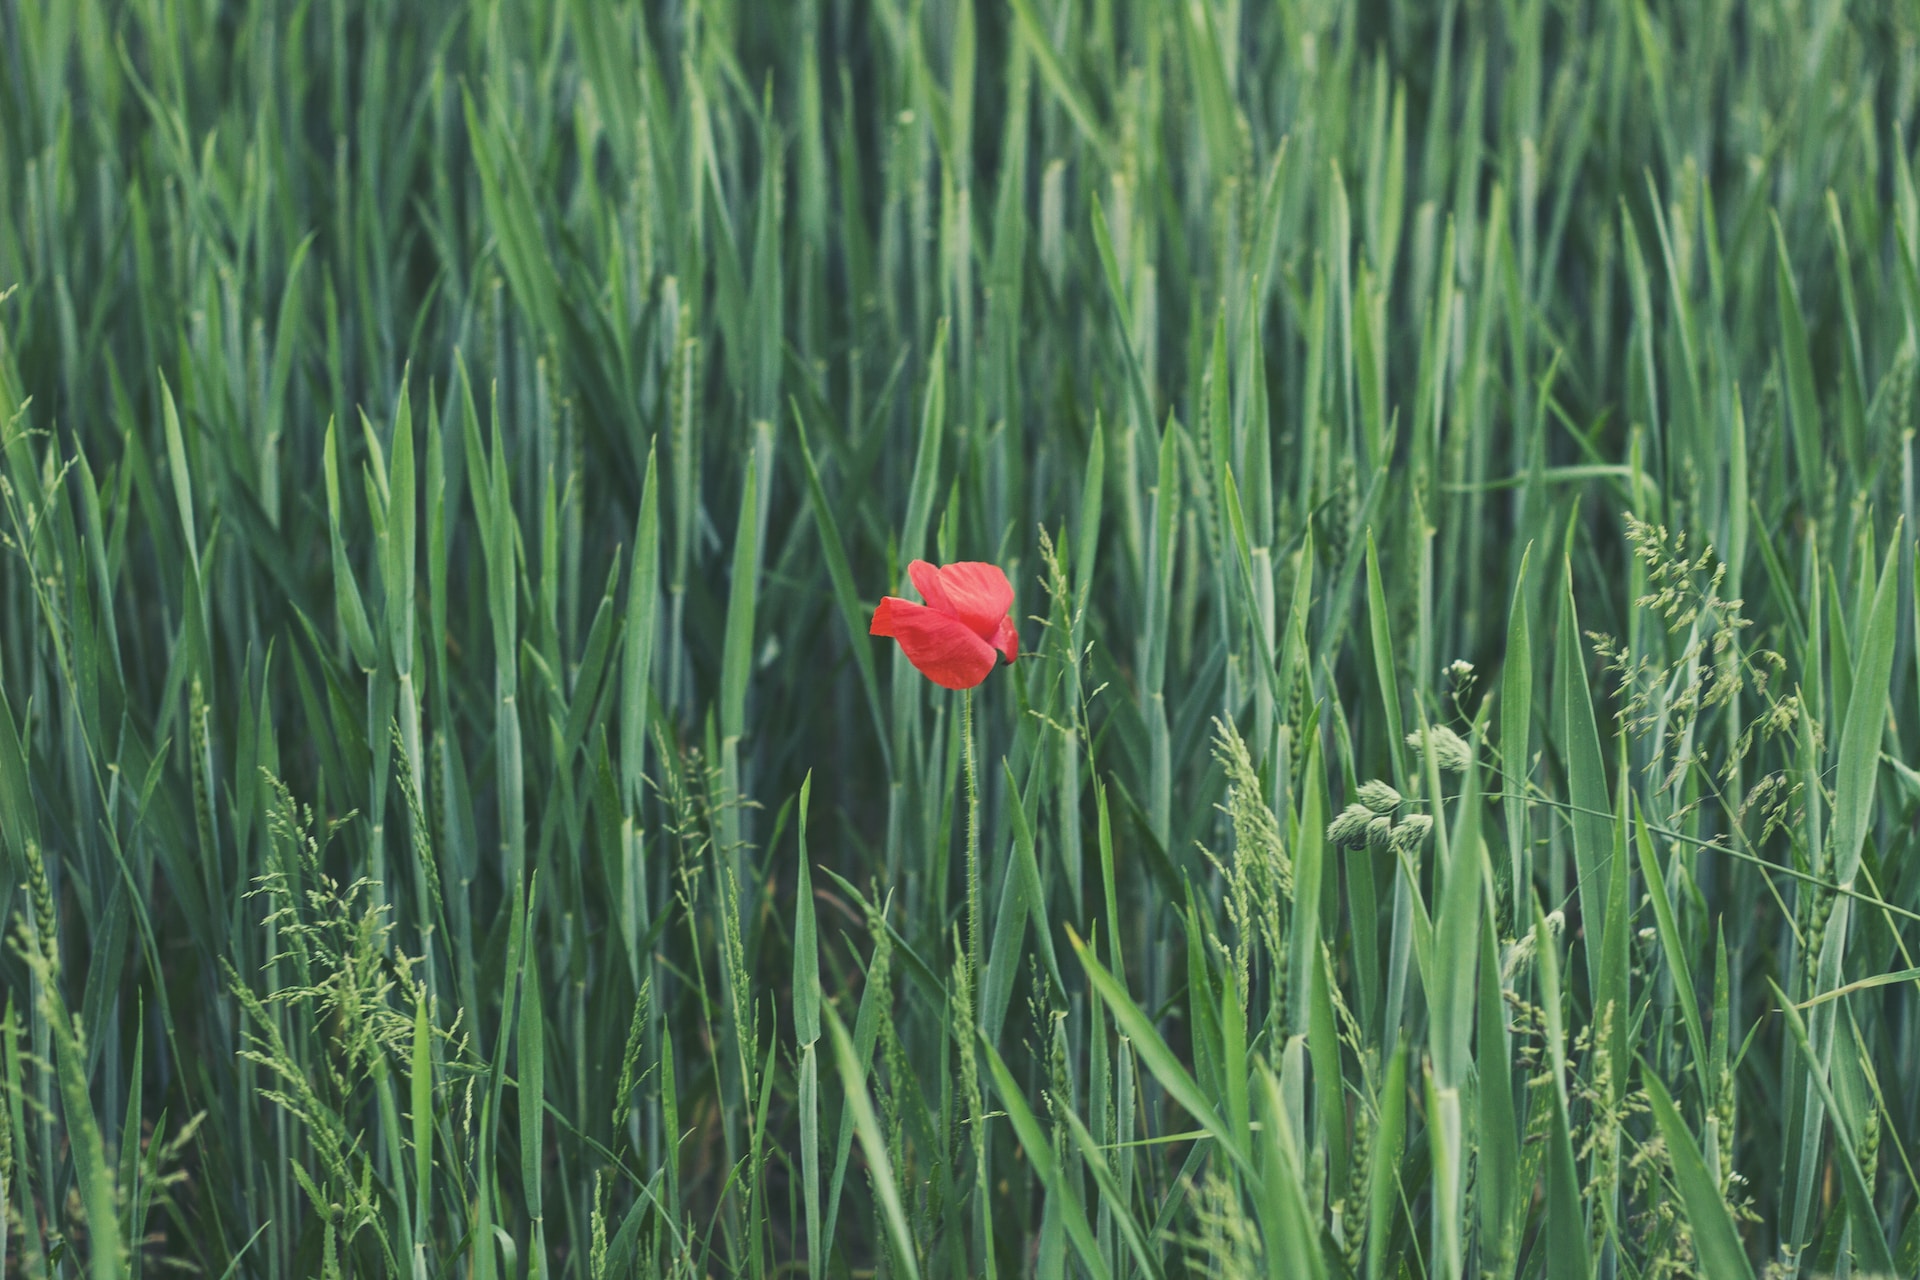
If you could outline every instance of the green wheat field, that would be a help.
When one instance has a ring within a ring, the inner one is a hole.
[[[0,1271],[17,1277],[526,1277],[1751,1280],[1920,1274],[1920,182],[1920,5],[1884,0],[0,0]],[[963,693],[935,685],[869,623],[915,560],[996,564],[1013,584],[1020,656]]]

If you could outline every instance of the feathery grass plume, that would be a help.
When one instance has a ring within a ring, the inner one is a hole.
[[[1386,782],[1374,778],[1361,783],[1358,792],[1360,803],[1374,814],[1391,818],[1397,814],[1403,798],[1398,791]]]
[[[975,1030],[976,1024],[971,983],[971,971],[956,927],[952,935],[954,959],[949,976],[950,1031],[958,1048],[960,1081],[959,1097],[965,1108],[964,1113],[955,1112],[955,1125],[964,1124],[967,1128],[969,1144],[977,1162],[984,1162],[986,1145],[985,1108],[978,1072],[978,1059],[971,1047],[976,1041]]]
[[[1209,1167],[1197,1186],[1188,1187],[1186,1194],[1196,1200],[1195,1215],[1198,1231],[1176,1237],[1174,1241],[1187,1251],[1189,1272],[1219,1277],[1223,1280],[1254,1280],[1265,1273],[1262,1263],[1263,1232],[1245,1207],[1241,1193],[1230,1178]]]
[[[633,1090],[644,1080],[646,1073],[638,1070],[651,994],[652,980],[648,979],[644,981],[633,1003],[626,1043],[621,1055],[619,1076],[613,1097],[612,1119],[616,1126],[624,1125],[630,1113]]]
[[[1409,732],[1404,738],[1408,746],[1425,753],[1430,751],[1438,768],[1446,772],[1457,773],[1464,772],[1472,764],[1472,752],[1467,743],[1453,730],[1443,725],[1429,725],[1425,730],[1425,740],[1420,731]]]
[[[602,1280],[607,1275],[608,1263],[606,1188],[607,1179],[604,1171],[596,1171],[591,1204],[589,1230],[588,1274],[591,1280]]]
[[[1396,850],[1411,852],[1417,849],[1428,837],[1432,828],[1432,818],[1425,814],[1409,814],[1393,827],[1389,841]]]
[[[36,840],[30,838],[25,843],[24,858],[30,914],[23,923],[31,926],[30,944],[42,957],[47,981],[57,981],[60,974],[60,948],[58,934],[58,915],[42,849]]]
[[[1375,812],[1364,804],[1355,803],[1347,806],[1328,826],[1326,837],[1337,846],[1350,849],[1364,847],[1367,842],[1369,824],[1376,818]]]
[[[1261,781],[1244,740],[1232,721],[1215,719],[1214,755],[1227,775],[1225,804],[1221,807],[1227,815],[1234,839],[1233,860],[1228,882],[1234,886],[1231,908],[1239,940],[1236,961],[1241,1003],[1248,999],[1252,938],[1256,929],[1276,965],[1286,955],[1287,941],[1282,926],[1294,891],[1293,864],[1286,848],[1278,819],[1263,797]]]

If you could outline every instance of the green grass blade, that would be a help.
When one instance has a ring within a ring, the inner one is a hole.
[[[1405,1193],[1401,1179],[1401,1164],[1406,1132],[1406,1103],[1409,1048],[1404,1038],[1395,1045],[1377,1101],[1378,1115],[1368,1165],[1365,1271],[1367,1280],[1381,1280],[1389,1274],[1389,1246],[1395,1211]]]
[[[1844,888],[1852,887],[1858,872],[1871,818],[1878,771],[1879,745],[1887,715],[1887,698],[1892,669],[1897,613],[1897,573],[1901,532],[1896,526],[1871,605],[1840,738],[1831,834],[1833,879]]]
[[[1094,957],[1085,944],[1069,928],[1069,939],[1095,990],[1105,1002],[1119,1026],[1171,1097],[1190,1113],[1217,1142],[1239,1168],[1251,1177],[1256,1177],[1249,1153],[1237,1145],[1222,1117],[1123,986]]]
[[[1519,907],[1531,890],[1532,858],[1528,833],[1527,784],[1531,776],[1530,737],[1534,686],[1531,639],[1525,590],[1531,544],[1522,554],[1509,611],[1499,710],[1503,800],[1510,868],[1509,900],[1513,905],[1513,919],[1520,919]]]
[[[891,744],[886,731],[871,643],[866,640],[868,620],[861,607],[847,553],[832,506],[824,491],[809,442],[803,413],[796,402],[792,408],[807,485],[807,496],[832,586],[835,601],[847,633],[888,772],[892,775]]]
[[[1663,1084],[1653,1072],[1643,1066],[1641,1078],[1651,1109],[1673,1163],[1675,1178],[1688,1221],[1693,1229],[1695,1249],[1706,1274],[1736,1280],[1741,1277],[1751,1280],[1754,1274],[1731,1215],[1707,1169],[1699,1149]]]
[[[1598,995],[1602,972],[1602,949],[1606,931],[1607,884],[1614,839],[1609,798],[1572,587],[1572,568],[1569,562],[1563,584],[1555,682],[1556,728],[1567,776],[1577,885],[1576,894],[1583,923],[1589,988]]]
[[[997,1051],[983,1037],[982,1042],[990,1072],[1021,1144],[1048,1193],[1048,1203],[1060,1214],[1068,1237],[1090,1275],[1099,1280],[1108,1280],[1109,1273],[1078,1196],[1066,1184],[1049,1141]]]
[[[919,1272],[916,1247],[893,1171],[886,1141],[863,1078],[865,1073],[846,1029],[830,1003],[823,1006],[848,1109],[867,1160],[874,1192],[879,1199],[885,1225],[893,1245],[893,1256],[908,1280],[918,1280]]]
[[[1550,1120],[1547,1181],[1544,1214],[1545,1271],[1550,1280],[1586,1280],[1591,1274],[1587,1227],[1580,1199],[1580,1185],[1574,1162],[1566,1085],[1568,1073],[1558,949],[1538,900],[1534,901],[1534,934],[1548,1051],[1547,1063],[1552,1073],[1549,1098]]]
[[[1853,1246],[1861,1255],[1865,1271],[1874,1274],[1894,1274],[1895,1268],[1853,1140],[1843,1124],[1835,1124],[1834,1156],[1853,1228]],[[1842,1114],[1827,1079],[1827,1070],[1798,1011],[1776,984],[1769,980],[1777,1005],[1786,1021],[1809,1084],[1827,1114],[1837,1118]]]
[[[757,459],[749,456],[743,485],[721,660],[720,730],[724,739],[737,739],[745,732],[745,702],[752,661],[760,560],[759,543],[753,528],[758,505]]]
[[[1703,1100],[1710,1106],[1716,1097],[1691,967],[1676,922],[1666,886],[1666,876],[1659,864],[1643,811],[1636,808],[1634,819],[1634,840],[1643,883],[1654,914],[1657,935],[1670,973],[1676,999],[1679,1004]]]

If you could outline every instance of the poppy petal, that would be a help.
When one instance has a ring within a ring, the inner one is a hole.
[[[996,565],[979,562],[959,562],[941,567],[938,571],[939,582],[950,611],[956,615],[981,637],[992,641],[1014,602],[1014,591],[1004,572]]]
[[[994,649],[955,618],[943,612],[893,598],[887,611],[887,621],[905,656],[914,667],[937,684],[950,689],[969,689],[981,683],[997,664]]]
[[[924,560],[913,560],[908,567],[909,577],[928,607],[950,614],[954,612],[942,579],[942,571]]]
[[[1010,616],[1003,616],[991,642],[992,647],[1000,652],[1009,664],[1017,660],[1019,650],[1017,630]]]
[[[869,635],[892,638],[895,633],[892,618],[892,610],[894,606],[918,607],[905,600],[894,597],[883,597],[876,608],[870,627]]]

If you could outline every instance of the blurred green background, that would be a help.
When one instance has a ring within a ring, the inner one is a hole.
[[[1617,1277],[1913,1273],[1920,1268],[1920,930],[1914,561],[1920,17],[1906,0],[1446,0],[1434,3],[1208,0],[298,0],[0,2],[0,906],[7,920],[0,1194],[8,1275],[220,1275]],[[1015,583],[1024,659],[967,696],[935,688],[865,627],[912,559],[994,561]]]

